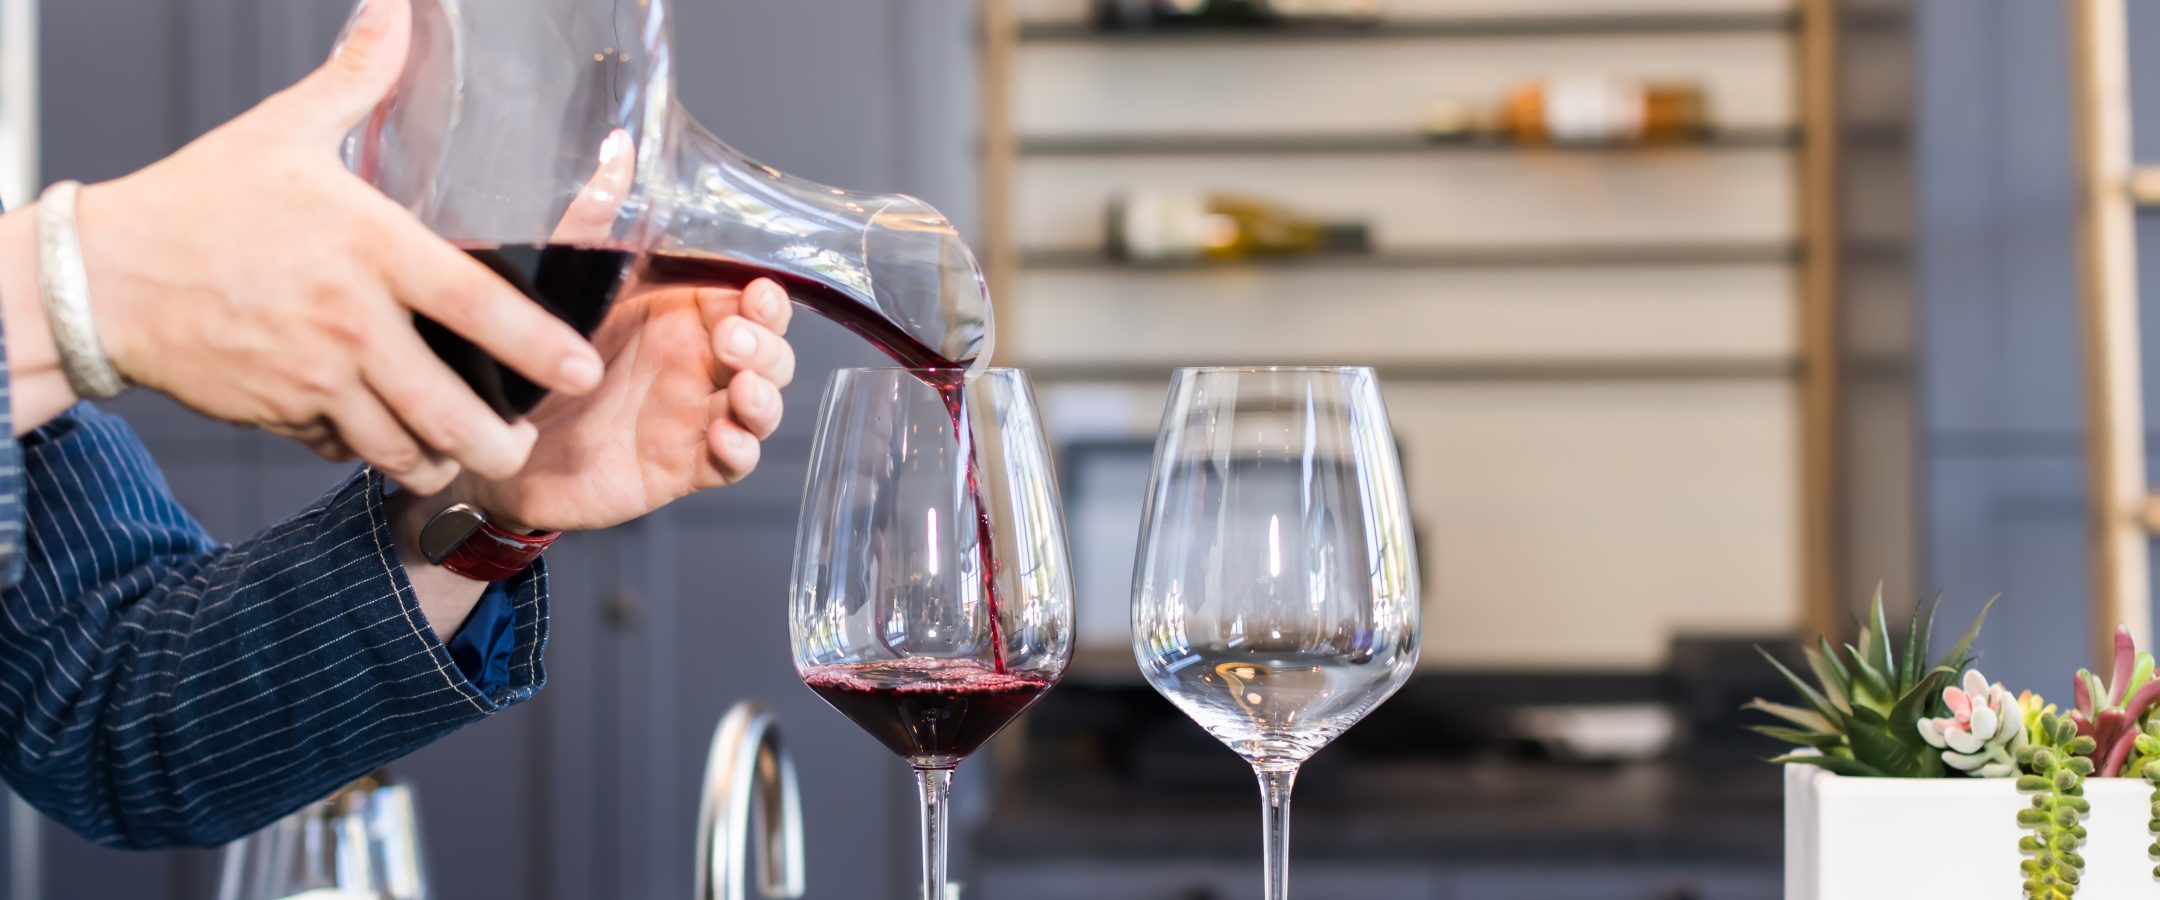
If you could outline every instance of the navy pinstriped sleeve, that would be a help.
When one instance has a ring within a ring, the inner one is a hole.
[[[425,743],[531,696],[545,679],[540,656],[546,638],[545,573],[539,566],[502,585],[512,607],[507,673],[488,691],[470,681],[426,622],[396,558],[379,476],[363,469],[294,517],[238,545],[216,546],[170,495],[161,474],[123,421],[83,405],[22,441],[26,516],[22,581],[0,596],[0,776],[38,808],[93,840],[119,846],[215,845],[240,836]]]
[[[13,429],[11,386],[4,335],[0,335],[0,588],[18,582],[22,566],[23,508],[23,484],[22,453]]]

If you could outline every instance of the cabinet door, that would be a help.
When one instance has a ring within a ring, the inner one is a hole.
[[[649,744],[624,747],[625,757],[615,771],[624,798],[640,799],[616,840],[623,861],[620,896],[685,896],[689,893],[699,787],[714,726],[735,702],[754,699],[773,711],[799,766],[808,851],[809,898],[898,898],[913,888],[916,864],[912,845],[916,828],[905,765],[799,685],[792,664],[784,610],[794,541],[795,489],[801,482],[799,459],[769,459],[756,478],[770,481],[778,502],[721,492],[683,505],[623,532],[626,578],[644,598],[644,611],[625,643],[617,702]]]

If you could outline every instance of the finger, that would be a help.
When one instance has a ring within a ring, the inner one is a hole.
[[[763,278],[752,281],[745,289],[742,304],[748,318],[779,335],[785,335],[793,313],[793,306],[786,291],[776,282]]]
[[[700,489],[732,484],[746,477],[757,465],[761,456],[761,448],[757,439],[732,417],[730,393],[724,391],[713,394],[709,400],[707,440],[709,463],[699,480]]]
[[[575,330],[499,278],[484,265],[424,229],[392,204],[396,218],[386,218],[383,232],[389,245],[378,258],[385,261],[382,271],[401,303],[472,342],[488,355],[541,386],[581,396],[597,386],[604,372],[599,355]]]
[[[635,143],[624,129],[616,129],[610,133],[600,148],[597,169],[565,212],[554,233],[554,243],[595,244],[603,242],[612,236],[615,223],[633,185],[636,168]]]
[[[724,364],[738,371],[756,372],[780,387],[791,383],[795,366],[794,352],[786,340],[765,327],[740,316],[732,316],[722,321],[713,334],[715,356]]]
[[[783,402],[778,388],[770,381],[757,373],[745,371],[737,374],[726,388],[729,408],[736,422],[759,440],[770,438],[780,423],[783,412]]]
[[[364,387],[358,387],[343,395],[333,406],[331,417],[336,426],[338,436],[359,457],[405,487],[423,495],[435,493],[448,486],[457,471],[456,463],[427,455],[417,439],[402,426],[380,399]]]
[[[353,16],[327,62],[263,106],[286,120],[285,127],[313,133],[326,141],[339,141],[374,110],[400,80],[410,48],[412,29],[411,0],[366,0]]]
[[[508,424],[439,359],[406,322],[393,319],[382,328],[361,371],[370,388],[432,455],[445,458],[488,479],[504,479],[516,474],[525,464],[538,434],[530,423]]]
[[[325,437],[305,442],[311,450],[327,461],[338,463],[348,463],[358,458],[353,450],[340,439],[335,437]]]
[[[337,435],[331,424],[326,419],[317,419],[300,425],[288,425],[276,423],[266,423],[259,427],[267,433],[290,439],[305,446],[325,459],[334,462],[348,462],[355,458],[350,448]]]

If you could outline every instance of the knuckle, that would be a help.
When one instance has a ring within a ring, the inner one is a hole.
[[[364,306],[358,294],[347,285],[334,283],[319,285],[310,297],[308,323],[313,332],[332,346],[348,351],[357,350],[367,343],[369,332]]]
[[[421,476],[425,458],[417,446],[408,442],[400,442],[377,448],[370,455],[370,462],[387,472],[407,478]]]
[[[429,317],[445,323],[477,323],[483,321],[485,315],[490,312],[487,292],[468,281],[460,279],[446,279],[429,301]]]
[[[433,410],[422,410],[414,415],[425,431],[428,441],[436,450],[448,454],[460,453],[472,446],[472,422],[457,415],[445,415]]]

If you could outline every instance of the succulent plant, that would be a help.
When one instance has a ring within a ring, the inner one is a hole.
[[[2091,809],[2084,795],[2084,780],[2095,771],[2091,756],[2097,745],[2092,737],[2079,734],[2076,723],[2041,709],[2030,729],[2027,746],[2016,755],[2022,773],[2015,784],[2020,792],[2034,796],[2030,808],[2018,811],[2018,824],[2031,833],[2020,839],[2020,849],[2028,858],[2021,862],[2027,900],[2071,900],[2082,877],[2085,861],[2078,851],[2088,835],[2082,820]]]
[[[2139,652],[2127,627],[2119,627],[2115,635],[2111,676],[2106,683],[2090,671],[2080,668],[2074,681],[2076,708],[2067,716],[2081,735],[2093,738],[2096,744],[2094,759],[2099,777],[2114,777],[2125,772],[2125,764],[2136,750],[2135,745],[2143,721],[2160,699],[2160,682],[2153,681],[2154,661],[2152,654]]]
[[[1952,685],[1943,689],[1943,701],[1951,716],[1944,718],[1923,718],[1916,724],[1921,736],[1932,747],[1942,750],[1941,758],[1950,768],[1980,777],[2008,777],[2017,773],[2016,754],[2025,747],[2027,732],[2023,708],[2001,684],[1990,685],[1977,669],[1965,671],[1962,687]]]
[[[1843,656],[1823,637],[1804,652],[1816,682],[1812,685],[1764,650],[1763,655],[1805,699],[1805,708],[1756,699],[1746,706],[1784,720],[1789,726],[1755,726],[1754,731],[1792,745],[1811,748],[1818,754],[1790,754],[1772,759],[1772,763],[1806,763],[1843,775],[1878,777],[1940,777],[1944,772],[1944,753],[1923,737],[1919,722],[1943,709],[1942,692],[1971,663],[1971,650],[1989,610],[1985,607],[1957,643],[1932,667],[1926,663],[1936,607],[1932,602],[1916,613],[1905,631],[1901,655],[1887,622],[1879,586],[1856,645],[1847,644]]]
[[[2134,740],[2135,755],[2125,767],[2125,772],[2144,779],[2151,788],[2151,817],[2148,823],[2148,833],[2155,839],[2148,849],[2148,857],[2160,861],[2160,721],[2160,717],[2148,716],[2142,725],[2141,732]],[[2160,864],[2154,867],[2154,878],[2160,881]]]

